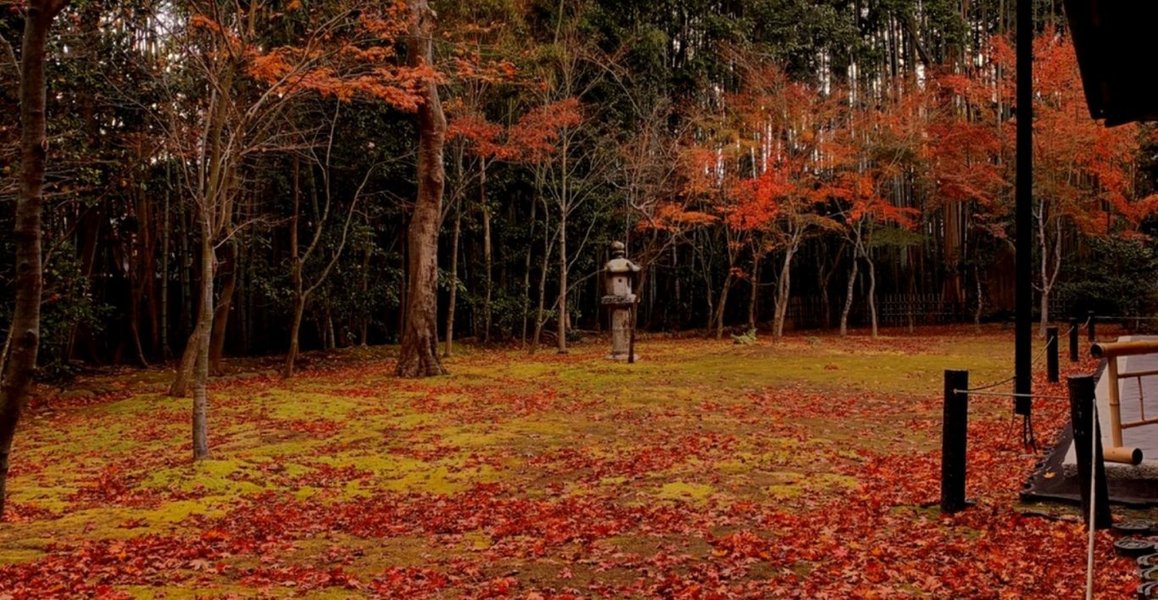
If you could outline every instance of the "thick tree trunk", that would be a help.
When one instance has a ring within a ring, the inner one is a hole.
[[[442,199],[445,183],[443,157],[446,129],[446,121],[441,105],[436,81],[430,80],[423,85],[423,104],[418,108],[419,137],[417,178],[418,182],[417,198],[408,231],[410,279],[401,350],[395,374],[404,377],[423,377],[447,374],[438,356],[437,297],[437,251]],[[412,67],[424,67],[432,64],[432,39],[435,15],[425,0],[410,0],[409,61]]]
[[[6,355],[0,358],[0,481],[0,519],[3,518],[10,453],[19,419],[26,403],[36,366],[40,336],[40,303],[43,284],[43,272],[41,258],[41,221],[44,181],[47,158],[46,115],[46,78],[45,73],[47,36],[55,17],[66,4],[66,0],[32,0],[27,7],[21,59],[20,111],[21,133],[20,145],[21,157],[19,190],[16,201],[14,230],[16,269],[15,281],[16,291],[10,343],[6,344]]]

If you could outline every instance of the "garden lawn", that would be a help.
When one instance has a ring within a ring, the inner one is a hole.
[[[1012,369],[1012,332],[993,329],[979,335],[965,328],[879,338],[797,337],[737,346],[728,341],[643,339],[635,366],[607,361],[605,342],[580,343],[569,355],[462,347],[446,362],[452,376],[426,380],[396,380],[390,349],[350,350],[285,382],[263,371],[222,378],[210,390],[211,461],[191,463],[190,400],[164,398],[165,373],[148,371],[87,378],[65,393],[41,392],[16,438],[7,521],[0,523],[0,598],[150,597],[508,597],[1071,598],[1080,596],[1085,582],[1085,532],[1069,509],[1050,509],[1060,520],[1024,514],[1016,496],[1038,457],[1023,452],[1008,398],[977,398],[971,409],[968,494],[978,505],[950,518],[938,513],[942,370],[968,367],[973,384],[1006,378]],[[1131,561],[1112,558],[1111,537],[1098,534],[1100,596],[1126,598],[1138,581]],[[1034,423],[1040,440],[1050,444],[1069,412],[1065,402],[1038,401]],[[1039,373],[1036,390],[1064,396],[1063,384],[1048,385]]]

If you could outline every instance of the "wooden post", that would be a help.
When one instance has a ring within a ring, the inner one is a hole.
[[[1046,331],[1047,357],[1047,373],[1049,382],[1054,383],[1059,382],[1059,335],[1057,327],[1048,327]]]
[[[1094,311],[1088,311],[1088,325],[1087,329],[1088,335],[1088,341],[1092,342],[1096,341],[1096,316]]]
[[[1112,444],[1115,448],[1123,446],[1121,427],[1120,394],[1120,388],[1118,378],[1119,373],[1118,356],[1110,356],[1106,358],[1107,362],[1107,369],[1109,400],[1109,414]]]
[[[1075,317],[1071,319],[1071,328],[1069,334],[1069,359],[1071,363],[1079,361],[1079,341],[1078,343],[1080,324],[1078,318]]]
[[[943,422],[941,488],[940,506],[943,513],[953,513],[961,511],[968,506],[965,497],[968,402],[968,395],[965,391],[968,387],[968,371],[960,370],[945,370],[944,375],[944,399]]]
[[[1095,504],[1095,520],[1092,526],[1098,529],[1110,528],[1111,522],[1111,515],[1108,503],[1108,489],[1106,481],[1102,446],[1100,439],[1100,429],[1095,418],[1095,384],[1094,377],[1089,375],[1067,377],[1067,381],[1070,401],[1073,441],[1077,462],[1079,477],[1078,485],[1080,489],[1083,509],[1083,517],[1088,523],[1091,499]],[[1096,478],[1094,498],[1090,498],[1090,480],[1091,474]],[[1091,442],[1096,443],[1095,455],[1091,457]]]

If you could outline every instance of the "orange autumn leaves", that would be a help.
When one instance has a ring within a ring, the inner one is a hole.
[[[397,109],[409,112],[416,110],[421,100],[420,87],[432,80],[442,81],[443,75],[430,66],[412,67],[397,60],[396,42],[406,35],[408,25],[405,1],[394,1],[339,14],[314,17],[319,21],[311,34],[295,45],[285,45],[265,51],[255,46],[245,48],[248,75],[270,86],[269,93],[286,94],[310,92],[348,102],[358,98],[381,101]]]
[[[963,70],[942,66],[890,80],[845,84],[835,79],[822,83],[793,81],[775,65],[761,64],[739,69],[743,74],[739,92],[720,94],[715,104],[700,111],[698,126],[683,155],[687,174],[678,199],[665,205],[660,218],[645,226],[670,231],[718,221],[740,233],[773,229],[778,220],[805,215],[817,222],[847,228],[867,217],[876,222],[912,227],[920,212],[897,204],[896,183],[906,179],[929,210],[950,203],[970,203],[978,223],[1001,238],[1010,213],[1015,123],[1013,49],[1007,39],[993,38],[980,51],[976,64]],[[1138,129],[1134,126],[1107,128],[1089,118],[1072,46],[1064,32],[1045,31],[1035,42],[1035,195],[1085,234],[1130,234],[1142,220],[1158,211],[1158,197],[1136,198],[1133,192],[1132,163],[1138,148]]]
[[[474,154],[486,159],[513,162],[536,163],[543,161],[553,153],[562,131],[580,125],[584,120],[583,107],[578,98],[571,97],[558,101],[548,103],[528,111],[513,124],[506,126],[488,120],[483,116],[451,103],[452,118],[448,128],[448,137],[464,139],[470,145]]]

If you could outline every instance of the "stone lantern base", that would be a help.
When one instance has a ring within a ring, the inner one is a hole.
[[[631,321],[631,305],[611,305],[611,330],[612,344],[611,353],[606,357],[612,360],[627,361],[630,351]],[[634,357],[638,361],[638,353]]]

